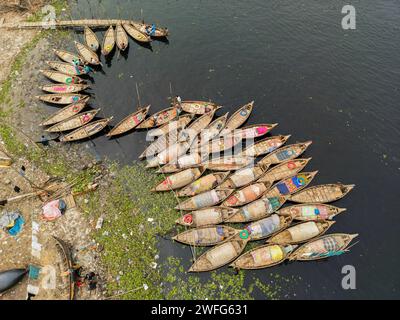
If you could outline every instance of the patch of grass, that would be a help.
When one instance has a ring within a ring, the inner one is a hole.
[[[62,9],[67,9],[68,7],[68,5],[67,0],[53,0],[48,3],[48,5],[54,6],[56,18],[62,13]],[[48,13],[48,12],[43,13],[42,10],[43,9],[41,9],[31,15],[27,20],[29,22],[38,22],[42,20]]]

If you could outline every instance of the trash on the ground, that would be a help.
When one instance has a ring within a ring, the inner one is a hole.
[[[67,208],[66,202],[62,199],[58,199],[60,200],[55,200],[48,203],[43,206],[42,211],[42,215],[44,220],[48,221],[52,221],[58,218],[64,214]]]

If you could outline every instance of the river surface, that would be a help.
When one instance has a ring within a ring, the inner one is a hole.
[[[356,188],[345,198],[334,204],[348,210],[338,217],[330,232],[359,233],[359,243],[352,247],[350,253],[319,262],[293,263],[249,273],[269,283],[271,271],[286,277],[299,279],[283,291],[282,297],[298,299],[400,298],[399,214],[400,154],[399,134],[400,130],[400,8],[398,0],[375,1],[371,0],[351,0],[356,9],[356,30],[343,30],[341,26],[342,8],[348,1],[230,0],[211,1],[157,0],[150,1],[106,0],[78,0],[73,6],[73,18],[122,18],[139,20],[143,14],[146,22],[154,22],[170,29],[169,42],[153,41],[151,50],[130,40],[129,53],[125,57],[116,55],[94,76],[92,105],[102,107],[102,116],[114,116],[114,125],[125,116],[134,111],[138,102],[135,85],[138,84],[141,105],[151,104],[153,113],[169,106],[168,97],[179,95],[185,100],[213,100],[224,106],[221,112],[232,111],[251,100],[255,100],[255,109],[248,123],[279,123],[273,134],[291,134],[290,142],[314,140],[305,155],[313,158],[306,171],[320,170],[312,184],[340,182],[356,184]],[[111,141],[101,135],[93,140],[97,154],[126,163],[135,161],[146,145],[146,132],[136,132]],[[185,267],[189,267],[190,249],[169,241],[162,241],[162,256],[171,255],[184,258]],[[353,265],[356,271],[356,290],[344,290],[340,284],[344,275],[340,272],[345,265]],[[105,31],[97,31],[101,40]],[[82,34],[76,34],[77,39],[82,39]]]

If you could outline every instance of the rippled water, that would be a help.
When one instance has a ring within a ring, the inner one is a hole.
[[[400,280],[398,251],[400,216],[398,209],[400,109],[400,69],[400,8],[397,0],[389,0],[378,3],[372,0],[353,0],[357,15],[357,29],[344,31],[341,27],[341,9],[346,1],[306,1],[262,0],[240,1],[236,0],[204,1],[164,0],[144,1],[78,0],[73,13],[74,18],[104,18],[113,17],[140,19],[142,8],[145,21],[154,22],[170,29],[169,43],[154,41],[150,50],[131,41],[127,57],[114,56],[110,63],[94,75],[93,91],[95,95],[92,105],[103,107],[103,116],[115,115],[114,124],[135,109],[138,101],[134,84],[138,83],[142,105],[152,104],[151,112],[167,108],[169,96],[178,94],[185,99],[210,99],[225,106],[222,112],[235,110],[238,106],[255,99],[255,109],[248,123],[279,122],[274,134],[292,134],[290,142],[313,139],[313,144],[304,155],[314,157],[306,169],[320,171],[312,184],[337,182],[354,183],[356,187],[349,196],[334,204],[349,210],[339,217],[330,232],[360,233],[359,243],[347,254],[324,261],[283,265],[270,270],[288,277],[302,277],[296,283],[292,283],[284,292],[290,298],[399,298]],[[111,141],[101,136],[93,140],[100,155],[128,163],[136,159],[146,145],[144,132],[136,132]],[[344,265],[354,265],[357,273],[357,290],[343,290],[341,286],[341,270]],[[189,268],[190,248],[168,242],[162,242],[162,254],[184,257]],[[269,282],[269,269],[249,273]],[[104,30],[97,33],[102,38]]]

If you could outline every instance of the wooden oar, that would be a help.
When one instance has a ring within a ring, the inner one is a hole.
[[[37,196],[44,192],[45,191],[37,191],[37,192],[25,194],[14,197],[8,199],[0,200],[0,206],[4,206],[9,203],[18,201],[23,199],[32,197]]]

